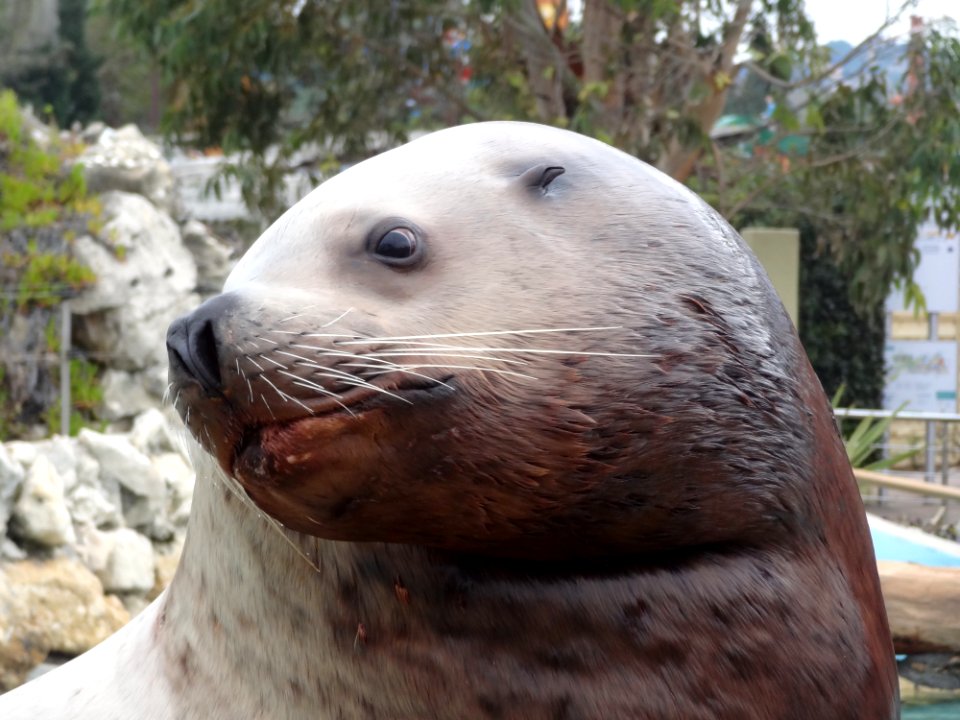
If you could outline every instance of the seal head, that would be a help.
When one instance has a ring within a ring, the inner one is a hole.
[[[736,232],[691,192],[648,166],[602,143],[561,130],[516,123],[484,123],[435,133],[342,172],[289,210],[258,240],[229,277],[224,293],[173,325],[168,338],[174,402],[192,434],[261,509],[291,530],[325,539],[414,545],[456,557],[504,558],[501,567],[523,567],[523,574],[584,572],[590,566],[644,574],[697,566],[678,580],[694,596],[701,588],[723,586],[724,603],[757,603],[758,621],[769,629],[794,612],[790,633],[809,623],[811,638],[780,638],[796,654],[849,653],[856,678],[835,702],[859,708],[839,717],[889,717],[894,713],[897,677],[862,505],[826,398],[767,278]],[[689,606],[697,632],[708,632],[710,603]],[[790,682],[807,690],[836,680],[825,672]],[[714,577],[730,557],[747,562],[751,570]]]

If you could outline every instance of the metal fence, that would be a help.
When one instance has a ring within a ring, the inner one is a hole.
[[[940,469],[939,476],[941,484],[947,485],[949,481],[950,457],[950,426],[955,423],[960,423],[960,414],[952,413],[898,411],[868,409],[836,408],[835,413],[839,419],[856,419],[871,418],[880,420],[890,418],[905,421],[919,421],[924,423],[924,441],[922,447],[924,459],[924,481],[930,483],[937,482],[937,457],[939,451],[940,459]],[[877,448],[885,453],[889,452],[889,446],[886,442]]]

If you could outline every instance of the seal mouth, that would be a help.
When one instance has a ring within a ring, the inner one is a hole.
[[[402,384],[374,385],[360,387],[332,396],[315,399],[303,404],[304,412],[295,417],[278,419],[270,418],[264,421],[249,423],[238,436],[231,453],[231,474],[235,477],[256,477],[260,482],[274,474],[284,475],[290,472],[291,467],[310,459],[310,451],[298,452],[298,439],[309,438],[313,444],[351,431],[352,426],[362,426],[365,420],[374,413],[421,405],[426,401],[435,402],[456,393],[456,380],[452,374],[444,377],[408,380]]]

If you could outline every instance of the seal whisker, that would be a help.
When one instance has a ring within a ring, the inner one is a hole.
[[[282,355],[307,363],[313,362],[309,358],[293,353],[281,350],[276,351],[278,355]]]
[[[319,572],[319,568],[312,559],[305,554],[287,534],[286,530],[280,522],[268,514],[261,511],[243,487],[232,478],[225,475],[223,484],[230,493],[245,507],[252,511],[258,518],[262,520],[290,546],[314,571]]]
[[[593,327],[536,328],[516,330],[486,331],[397,336],[378,337],[366,339],[358,338],[348,341],[337,341],[336,344],[364,344],[399,341],[460,338],[535,334],[610,331],[615,330],[623,330],[624,326],[597,326]]]
[[[260,352],[257,356],[268,362],[269,362],[278,367],[286,371],[289,368],[287,366],[274,360],[268,356]]]
[[[264,395],[260,392],[260,398],[270,414],[272,419],[276,421],[276,417],[271,408]]]
[[[249,362],[261,372],[265,372],[264,367],[258,363],[250,356],[246,356],[246,360]]]
[[[459,351],[470,351],[494,353],[500,352],[521,354],[552,355],[574,355],[605,357],[623,357],[644,358],[657,357],[650,354],[622,353],[598,351],[566,350],[535,348],[497,348],[461,346],[453,346],[448,349]],[[365,354],[366,357],[416,356],[421,355],[458,357],[474,357],[478,359],[494,359],[500,362],[510,362],[505,359],[486,356],[473,356],[442,352],[427,347],[422,349],[377,351]]]
[[[388,390],[359,379],[336,378],[342,383],[358,387],[363,387],[374,390],[378,392],[404,402],[412,405],[411,401]],[[323,391],[322,387],[306,379],[301,378],[292,384],[304,387],[313,388]]]
[[[278,521],[268,514],[260,512],[251,499],[247,496],[251,505],[257,512],[260,517],[265,520],[270,527],[287,543],[302,560],[304,560],[313,571],[319,573],[320,571],[319,565],[313,560],[288,536],[286,528]]]
[[[341,320],[349,313],[353,311],[352,307],[346,310],[334,319],[320,326],[322,328],[330,327]]]
[[[534,376],[513,371],[494,368],[464,365],[442,364],[419,364],[415,364],[398,366],[398,370],[433,368],[440,369],[450,369],[471,370],[480,372],[496,374],[526,379],[536,380],[540,379]]]
[[[358,339],[356,334],[344,333],[311,333],[299,331],[291,331],[272,329],[266,331],[273,334],[292,335],[310,338],[318,337],[343,338],[349,338],[353,341]]]
[[[261,379],[273,388],[280,398],[285,401],[290,401],[296,403],[311,415],[314,414],[312,410],[298,399],[284,393],[265,376],[261,376]]]
[[[448,357],[452,358],[482,360],[517,365],[529,365],[527,361],[514,359],[498,358],[491,355],[476,355],[463,352],[445,352],[438,350],[422,349],[424,350],[390,350],[373,352],[363,355],[363,357],[373,359],[385,357]]]
[[[384,388],[372,384],[353,374],[329,367],[308,361],[300,363],[306,367],[320,371],[313,374],[315,375],[330,378],[335,380],[348,382],[354,385],[362,386],[382,392],[386,392]]]
[[[434,382],[439,385],[452,389],[452,386],[441,380],[422,373],[418,373],[407,368],[413,366],[403,366],[390,363],[390,367],[385,368],[381,365],[368,364],[364,363],[343,363],[342,367],[353,367],[373,369],[382,371],[378,375],[393,371],[402,373]],[[374,357],[373,360],[378,360]]]
[[[286,371],[279,371],[277,372],[294,380],[294,385],[298,385],[319,391],[325,395],[334,399],[341,407],[349,412],[349,408],[340,401],[340,395],[298,376]],[[290,398],[313,414],[305,405],[294,398]],[[277,388],[265,378],[262,378],[275,389]],[[310,383],[308,386],[301,383]]]
[[[318,355],[324,357],[342,357],[360,359],[369,357],[368,355],[353,353],[353,352],[314,347],[309,345],[291,344],[289,347],[300,349],[312,350]],[[373,358],[369,358],[372,361],[384,364],[390,366],[395,365],[391,361],[383,359]]]

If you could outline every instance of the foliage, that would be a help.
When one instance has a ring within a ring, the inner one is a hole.
[[[96,278],[91,270],[69,255],[53,252],[43,252],[39,250],[36,241],[32,240],[27,243],[27,252],[23,254],[7,253],[0,259],[0,263],[18,273],[19,279],[16,289],[15,304],[18,309],[22,309],[32,302],[43,307],[52,307],[59,304],[63,298],[95,282]]]
[[[0,438],[47,418],[54,403],[55,370],[51,373],[50,356],[59,350],[57,305],[96,280],[92,271],[72,257],[72,241],[78,232],[88,232],[96,224],[100,209],[98,199],[88,196],[81,169],[71,162],[77,149],[61,144],[51,132],[43,147],[33,138],[33,131],[23,115],[12,92],[0,91],[0,400]],[[76,390],[78,418],[90,415],[84,404],[97,399],[97,380],[78,359],[71,370]]]
[[[413,129],[486,119],[529,119],[568,127],[603,139],[693,185],[737,225],[764,215],[794,226],[805,220],[815,229],[820,249],[832,256],[848,279],[851,300],[866,311],[896,282],[907,281],[918,259],[912,247],[918,221],[930,214],[946,228],[958,225],[955,187],[960,178],[960,115],[956,112],[960,74],[958,38],[935,30],[916,35],[908,46],[910,77],[894,88],[871,59],[877,37],[836,64],[818,43],[800,0],[583,0],[581,17],[571,17],[558,0],[553,17],[540,16],[535,0],[418,0],[409,2],[294,0],[99,0],[99,6],[157,59],[173,99],[166,123],[175,134],[242,154],[231,170],[242,182],[246,197],[271,217],[278,211],[275,194],[286,171],[355,161],[405,137]],[[709,137],[730,92],[745,82],[774,101],[768,129],[777,136],[754,152]],[[803,136],[804,154],[785,155],[778,147],[791,134]],[[857,71],[834,80],[845,68]]]
[[[69,359],[71,409],[69,423],[69,435],[76,436],[82,428],[90,426],[93,410],[103,402],[103,391],[98,378],[99,369],[97,365],[80,358]],[[59,433],[61,429],[61,401],[59,396],[57,400],[46,412],[46,425],[51,434]]]
[[[154,62],[143,47],[131,40],[128,35],[116,32],[112,18],[104,13],[91,11],[87,17],[86,32],[90,45],[97,48],[99,56],[97,79],[101,95],[97,118],[110,127],[118,127],[130,123],[136,124],[145,134],[159,131],[160,109],[167,101],[159,86],[159,75]]]
[[[909,459],[919,453],[919,448],[912,448],[889,457],[871,461],[877,454],[876,446],[882,439],[899,412],[903,410],[904,405],[900,405],[890,416],[882,418],[862,418],[844,438],[844,443],[847,455],[852,467],[875,471],[890,468],[901,462]],[[832,398],[831,405],[835,408],[840,407],[845,390],[845,386],[840,386]]]
[[[805,222],[800,225],[800,302],[798,328],[803,345],[824,388],[830,394],[844,387],[846,402],[852,406],[874,408],[881,406],[884,377],[883,346],[884,342],[883,303],[876,303],[869,309],[854,307],[851,302],[847,279],[831,255],[818,251],[816,233],[812,225]]]
[[[783,112],[779,137],[801,134],[809,143],[809,153],[800,157],[771,152],[776,137],[748,157],[725,156],[722,162],[707,163],[699,169],[714,196],[710,198],[735,224],[759,216],[780,224],[812,226],[820,250],[830,254],[848,281],[850,297],[858,309],[868,312],[885,298],[893,284],[907,282],[907,297],[918,300],[918,290],[908,282],[918,259],[913,244],[919,224],[928,219],[949,230],[960,226],[960,112],[960,38],[929,27],[923,34],[916,34],[905,48],[908,73],[900,83],[893,83],[878,67],[869,67],[849,80],[809,89],[801,105]]]
[[[25,126],[13,92],[3,90],[0,94],[0,237],[15,229],[23,231],[52,225],[72,215],[98,211],[99,205],[88,198],[82,170],[77,164],[64,172],[62,165],[64,158],[57,147],[45,150],[32,140]],[[96,280],[93,274],[68,254],[40,249],[35,239],[28,239],[22,251],[11,251],[12,241],[3,244],[5,249],[0,256],[0,279],[16,278],[15,306],[22,309],[31,302],[47,305],[56,304],[62,294],[76,291]]]
[[[96,74],[99,62],[88,47],[85,35],[87,0],[58,0],[58,19],[59,37],[56,45],[25,66],[6,70],[0,68],[0,85],[14,90],[23,100],[50,114],[62,126],[67,126],[74,122],[87,122],[99,113],[100,91]]]

